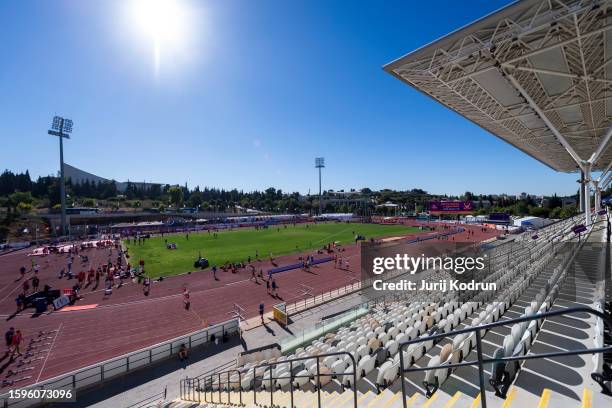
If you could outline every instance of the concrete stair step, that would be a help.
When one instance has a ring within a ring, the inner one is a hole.
[[[509,391],[506,399],[502,399],[488,396],[487,401],[488,408],[596,408],[612,406],[612,398],[585,387],[580,402],[545,388],[540,396],[531,394],[520,388],[513,386]],[[228,397],[227,393],[222,394],[221,402],[191,402],[178,399],[164,402],[158,406],[166,408],[232,408],[236,407],[247,408],[270,408],[269,393],[258,393],[257,404],[253,402],[253,393],[243,392],[242,397],[243,404],[239,405],[239,392],[232,392],[230,396],[231,404],[227,404]],[[481,406],[480,395],[474,398],[457,391],[453,396],[438,390],[429,400],[424,395],[417,393],[406,399],[408,408],[477,408]],[[364,394],[357,392],[358,408],[403,408],[401,392],[394,392],[386,389],[378,394],[370,391]],[[347,389],[341,392],[321,392],[321,407],[354,408],[354,395],[352,389]],[[294,390],[294,408],[318,408],[317,393],[313,391]],[[290,391],[275,391],[274,396],[274,408],[291,408]],[[219,398],[217,393],[214,397]]]
[[[422,394],[418,393],[416,393],[411,396],[407,398],[407,407],[410,408],[416,408],[421,407],[427,402],[427,398]]]

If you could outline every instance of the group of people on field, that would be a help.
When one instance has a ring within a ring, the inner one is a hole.
[[[28,270],[25,266],[21,266],[19,270],[20,275],[19,280],[23,280],[21,287],[21,291],[15,300],[17,308],[17,313],[23,310],[26,306],[27,296],[39,292],[40,284],[39,272],[41,267],[35,259],[32,259],[31,268]],[[49,285],[44,285],[44,292],[47,292],[51,289]],[[30,278],[25,275],[30,272],[33,274]],[[46,262],[44,267],[48,267],[48,262]]]
[[[5,341],[7,349],[6,353],[10,358],[11,362],[14,359],[15,355],[20,356],[22,355],[20,348],[23,339],[23,335],[19,329],[16,330],[14,327],[10,327],[8,331],[5,334]]]

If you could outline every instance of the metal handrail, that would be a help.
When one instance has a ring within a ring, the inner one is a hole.
[[[533,354],[521,356],[514,356],[499,358],[483,358],[482,352],[481,335],[481,331],[486,331],[495,327],[505,326],[528,321],[545,319],[551,317],[581,312],[592,314],[602,319],[612,332],[612,318],[603,313],[588,307],[576,307],[561,310],[530,315],[508,320],[494,322],[479,326],[466,328],[448,333],[441,333],[404,342],[399,345],[400,365],[400,377],[404,408],[407,408],[404,373],[434,370],[442,368],[450,368],[466,366],[478,365],[479,373],[479,380],[481,400],[481,407],[486,408],[486,395],[484,375],[484,364],[557,357],[576,355],[601,353],[612,351],[612,346],[585,349],[581,350]],[[472,332],[476,332],[476,340],[477,360],[450,364],[442,364],[430,367],[404,368],[403,350],[410,345],[430,341],[434,341],[445,337],[463,334]]]
[[[149,396],[137,402],[132,404],[125,408],[141,408],[147,406],[160,400],[162,401],[166,399],[167,395],[167,386],[165,386],[163,390],[163,391],[157,393]]]
[[[326,376],[331,377],[335,375],[353,375],[353,402],[354,408],[357,408],[357,390],[356,386],[357,376],[357,365],[354,356],[349,352],[344,351],[340,352],[327,353],[314,356],[301,357],[285,360],[278,362],[261,364],[257,366],[253,367],[253,377],[252,381],[253,399],[254,404],[257,404],[256,395],[257,395],[256,384],[257,377],[256,372],[258,368],[269,368],[270,372],[270,406],[274,406],[273,394],[275,389],[274,384],[274,380],[289,379],[290,387],[290,408],[294,407],[294,394],[293,380],[297,378],[311,378],[311,376],[299,376],[293,374],[293,363],[296,362],[316,359],[317,370],[316,375],[317,403],[317,407],[321,408],[321,395],[320,376]],[[352,372],[322,374],[320,371],[320,358],[343,355],[349,356],[353,368]],[[288,363],[290,364],[289,376],[274,377],[271,372],[274,366]]]
[[[216,375],[218,378],[218,387],[219,399],[218,403],[221,403],[222,386],[221,379],[223,374],[226,374],[227,382],[226,390],[227,390],[228,399],[227,404],[231,404],[231,386],[230,373],[238,373],[238,379],[239,404],[242,405],[242,389],[241,385],[242,381],[242,373],[237,369],[232,369],[223,372],[215,373],[205,377],[204,380],[205,384],[203,389],[199,386],[199,378],[197,379],[198,383],[197,391],[201,392],[203,390],[204,392],[204,398],[205,402],[210,403],[214,403],[213,397],[214,393],[212,387],[213,383],[213,379]],[[206,381],[210,378],[210,385],[211,397],[209,402],[207,396],[207,390]],[[201,402],[199,397],[197,402]]]
[[[266,363],[258,365],[252,368],[253,372],[253,377],[251,380],[251,387],[253,391],[253,402],[256,403],[257,399],[257,392],[256,385],[258,376],[256,375],[257,369],[264,368],[268,369],[270,373],[270,377],[268,380],[270,384],[270,406],[273,406],[275,388],[274,384],[276,380],[285,379],[289,379],[291,408],[293,407],[294,397],[294,389],[293,380],[297,378],[311,378],[311,375],[303,376],[293,375],[294,362],[316,359],[317,365],[317,371],[316,375],[317,385],[317,393],[318,407],[321,408],[321,395],[320,376],[348,375],[352,375],[353,379],[352,384],[356,384],[357,378],[357,365],[354,356],[349,352],[334,352],[319,355],[295,358],[272,363]],[[238,369],[233,369],[197,378],[187,378],[180,381],[181,398],[197,402],[201,402],[201,397],[200,393],[204,391],[204,401],[208,403],[222,403],[223,384],[222,379],[223,375],[227,377],[226,390],[228,394],[228,399],[227,403],[231,404],[231,384],[230,373],[238,373],[238,381],[239,403],[242,404],[242,374]],[[352,364],[352,372],[334,373],[320,373],[320,359],[339,355],[348,355]],[[289,364],[289,376],[272,376],[272,370],[276,365]],[[218,401],[215,401],[213,385],[215,376],[218,380],[217,386]],[[353,397],[354,408],[357,408],[357,388],[353,386],[354,399]],[[201,387],[200,380],[204,380],[204,387]],[[195,391],[197,391],[198,395],[196,400]],[[210,399],[208,396],[208,391],[210,391]]]

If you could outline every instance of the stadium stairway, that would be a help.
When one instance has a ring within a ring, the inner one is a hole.
[[[505,400],[487,399],[487,408],[596,408],[608,406],[609,402],[606,397],[589,388],[584,388],[580,400],[572,400],[571,404],[563,395],[554,392],[546,388],[532,404],[524,405],[528,392],[517,387],[512,387]],[[240,397],[237,392],[231,392],[229,396],[225,391],[221,396],[221,402],[190,402],[178,399],[174,401],[164,403],[159,407],[168,408],[193,408],[197,407],[214,408],[229,408],[234,407],[257,408],[271,408],[269,393],[258,392],[257,404],[253,402],[253,392],[242,392],[242,404],[238,403]],[[480,394],[474,398],[457,391],[453,396],[438,392],[428,399],[420,393],[415,393],[407,398],[407,408],[477,408],[481,406]],[[371,391],[364,393],[358,392],[356,405],[360,408],[403,408],[401,397],[401,392],[393,392],[388,388],[378,394]],[[348,389],[343,392],[321,392],[321,407],[344,408],[354,408],[354,392]],[[318,408],[317,392],[295,390],[293,407],[298,408]],[[290,408],[290,393],[285,391],[275,391],[273,400],[274,408]],[[219,401],[219,395],[214,395],[215,400]],[[228,396],[233,403],[228,403]]]

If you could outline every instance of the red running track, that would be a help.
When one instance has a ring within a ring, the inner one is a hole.
[[[141,285],[130,282],[119,288],[114,287],[112,295],[106,297],[100,288],[85,288],[80,292],[84,297],[77,305],[98,305],[92,309],[72,311],[52,311],[36,316],[27,311],[11,317],[15,310],[15,299],[23,286],[18,269],[23,265],[29,269],[32,259],[27,256],[30,251],[21,250],[0,257],[0,313],[2,317],[2,334],[11,326],[21,330],[24,336],[23,349],[34,339],[39,339],[39,331],[58,330],[37,344],[35,357],[42,357],[23,365],[34,369],[17,375],[7,377],[9,370],[15,370],[22,357],[11,362],[6,356],[0,362],[0,378],[9,379],[27,376],[32,377],[14,385],[22,386],[46,379],[176,337],[231,318],[234,302],[244,307],[246,318],[257,316],[259,302],[264,301],[267,313],[275,303],[303,300],[303,295],[300,284],[312,287],[314,296],[351,283],[353,277],[359,278],[360,263],[359,246],[349,244],[339,256],[350,260],[350,268],[354,273],[334,268],[333,262],[317,265],[309,271],[293,270],[273,275],[279,287],[277,299],[268,294],[264,283],[256,284],[250,280],[251,274],[249,267],[235,274],[217,271],[218,280],[214,280],[210,271],[198,272],[167,278],[162,282],[153,282],[150,295],[145,298]],[[39,259],[41,287],[47,284],[54,288],[71,288],[75,280],[59,279],[59,270],[66,267],[68,260],[67,255],[51,255]],[[466,227],[474,231],[473,236],[465,232],[454,235],[456,241],[480,242],[500,234],[495,231],[484,232],[478,227]],[[110,249],[90,249],[85,251],[93,267],[108,260]],[[191,309],[186,311],[183,306],[182,287],[188,287],[191,295]],[[282,265],[296,262],[297,254],[276,258],[277,264]],[[256,268],[266,270],[271,266],[268,261],[254,263]],[[72,271],[89,268],[90,264],[79,266],[75,260]],[[31,279],[33,272],[26,272],[26,278]],[[116,251],[112,250],[112,259],[116,259]],[[438,231],[424,233],[433,234],[442,230],[437,226]]]

